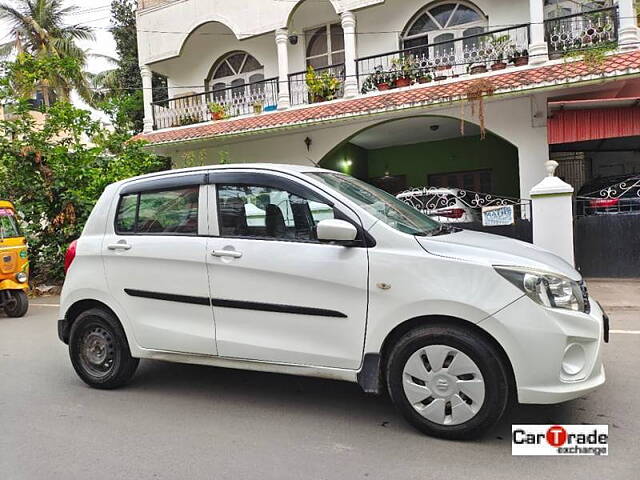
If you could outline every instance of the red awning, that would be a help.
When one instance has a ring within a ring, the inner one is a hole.
[[[565,109],[553,111],[548,121],[548,144],[556,144],[632,136],[640,136],[640,107],[636,106],[569,110]]]

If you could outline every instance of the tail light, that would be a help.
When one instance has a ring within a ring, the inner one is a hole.
[[[65,255],[64,265],[64,269],[65,273],[66,274],[70,267],[74,259],[75,259],[77,246],[77,240],[73,240],[69,245]]]
[[[589,201],[589,206],[593,208],[601,208],[612,207],[617,205],[619,201],[619,199],[615,198],[611,199],[594,199]]]
[[[435,215],[442,217],[457,219],[462,218],[465,212],[464,209],[460,208],[451,208],[453,209],[448,209],[436,212]]]

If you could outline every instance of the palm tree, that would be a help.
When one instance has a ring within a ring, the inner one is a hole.
[[[91,89],[86,77],[83,73],[86,65],[87,53],[75,44],[79,40],[94,40],[95,38],[91,28],[83,25],[66,23],[64,19],[80,10],[77,6],[63,6],[63,0],[14,0],[15,6],[0,2],[0,19],[10,24],[10,41],[0,45],[0,56],[5,57],[12,54],[26,54],[38,57],[49,56],[74,59],[80,67],[80,73],[72,78],[64,78],[58,75],[53,78],[42,79],[41,86],[46,106],[50,104],[50,90],[59,97],[68,99],[72,89],[76,89],[79,95],[87,101],[91,101]]]

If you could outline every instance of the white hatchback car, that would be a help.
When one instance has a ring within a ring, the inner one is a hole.
[[[83,381],[96,388],[116,388],[131,379],[141,358],[312,376],[358,382],[367,393],[388,390],[396,406],[409,422],[428,434],[448,438],[469,438],[481,434],[498,421],[511,400],[523,403],[556,403],[579,397],[602,385],[606,378],[601,361],[601,341],[608,336],[608,321],[598,303],[589,298],[579,272],[560,258],[531,245],[503,237],[445,227],[397,199],[353,177],[322,169],[292,166],[247,164],[172,171],[127,180],[108,186],[95,207],[80,238],[69,249],[65,263],[68,269],[61,300],[59,338],[68,344],[72,364]]]

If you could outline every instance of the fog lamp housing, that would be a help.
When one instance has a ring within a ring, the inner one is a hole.
[[[586,354],[583,346],[577,343],[570,343],[565,350],[562,362],[562,370],[565,375],[573,377],[581,373],[585,367],[586,363]]]

